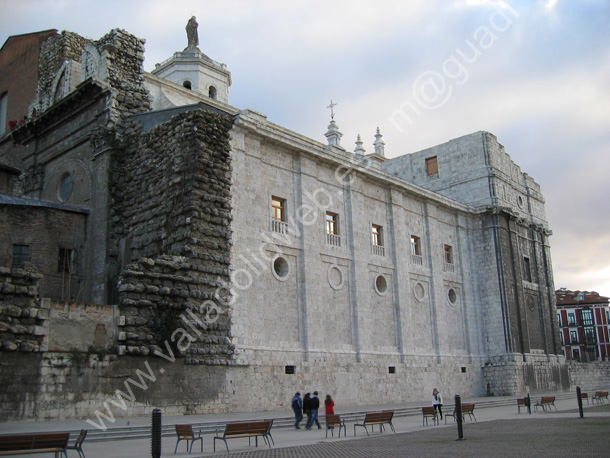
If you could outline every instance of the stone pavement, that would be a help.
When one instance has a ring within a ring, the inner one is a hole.
[[[189,457],[339,457],[448,457],[512,457],[520,455],[542,457],[606,457],[610,455],[610,404],[584,405],[584,419],[579,418],[575,394],[573,398],[555,401],[559,412],[535,412],[518,414],[516,404],[475,409],[477,422],[464,421],[464,440],[458,440],[457,429],[451,419],[438,425],[423,426],[421,415],[398,417],[393,422],[397,433],[392,433],[388,427],[382,434],[377,427],[368,438],[362,428],[358,428],[358,436],[354,437],[353,423],[347,423],[347,438],[325,437],[325,430],[281,428],[273,429],[274,447],[270,449],[259,439],[259,447],[249,446],[247,439],[235,439],[228,441],[231,454],[227,454],[223,443],[217,440],[217,452],[213,453],[213,435],[204,434],[204,454],[200,453],[200,443],[195,444],[192,455],[186,452],[182,441],[178,453],[174,456],[175,438],[170,436],[162,439],[163,456]],[[88,458],[150,458],[150,438],[117,441],[85,442],[83,448]],[[289,415],[289,411],[275,412],[243,413],[181,417],[163,417],[164,424],[210,421],[232,421],[255,418],[276,418]],[[12,432],[65,430],[91,426],[77,420],[50,422],[12,422],[0,424],[0,433]],[[407,407],[404,403],[399,405],[369,406],[339,409],[337,413],[352,411],[368,411]],[[129,418],[131,423],[150,424],[150,418]],[[490,397],[464,400],[463,402],[489,401]],[[77,456],[73,450],[68,456]],[[128,419],[121,419],[123,425]]]

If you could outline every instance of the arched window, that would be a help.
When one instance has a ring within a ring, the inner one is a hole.
[[[210,86],[209,89],[209,97],[215,100],[217,99],[217,90],[214,86]]]
[[[185,80],[183,84],[184,87],[190,90],[192,89],[192,85],[190,81],[189,80]]]

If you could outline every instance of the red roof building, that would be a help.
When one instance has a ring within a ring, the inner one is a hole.
[[[556,302],[562,346],[566,359],[581,362],[604,361],[610,360],[610,299],[600,295],[596,292],[582,291],[570,291],[563,288],[556,291]]]

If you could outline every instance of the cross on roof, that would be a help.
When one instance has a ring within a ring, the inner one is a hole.
[[[333,101],[331,98],[330,105],[326,107],[331,109],[331,119],[334,119],[334,107],[339,104],[333,102]]]

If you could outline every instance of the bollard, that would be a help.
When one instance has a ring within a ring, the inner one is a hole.
[[[151,454],[152,458],[160,458],[162,450],[161,449],[161,441],[162,419],[161,409],[154,409],[152,413],[151,443]]]
[[[457,424],[458,432],[458,440],[462,440],[463,439],[462,416],[462,412],[461,399],[459,395],[455,395],[455,412]]]
[[[531,414],[531,401],[530,394],[528,393],[525,399],[525,403],[527,408],[528,414],[532,415]]]
[[[580,386],[577,386],[576,389],[578,405],[579,412],[580,418],[583,418],[584,417],[583,412],[583,407],[581,394],[581,390]]]

